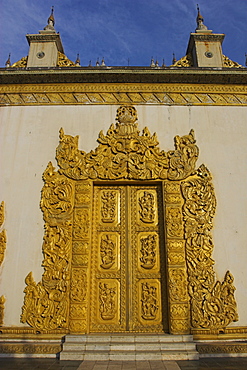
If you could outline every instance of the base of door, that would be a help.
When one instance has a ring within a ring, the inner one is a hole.
[[[196,345],[193,341],[193,336],[189,335],[150,334],[90,334],[88,335],[66,335],[62,351],[60,354],[60,360],[117,360],[121,361],[136,360],[195,360],[199,358],[199,355],[196,349]]]

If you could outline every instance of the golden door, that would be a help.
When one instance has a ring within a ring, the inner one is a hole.
[[[114,186],[99,185],[94,187],[93,237],[91,274],[90,305],[90,332],[163,332],[167,330],[166,289],[165,272],[165,262],[163,227],[162,193],[159,185],[145,186],[128,185]]]

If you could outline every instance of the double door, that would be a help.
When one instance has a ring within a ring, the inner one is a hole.
[[[166,332],[167,324],[165,267],[162,198],[160,185],[145,186],[128,185],[106,186],[94,186],[93,236],[92,247],[90,302],[90,332]]]

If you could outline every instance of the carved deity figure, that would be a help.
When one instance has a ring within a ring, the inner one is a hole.
[[[100,290],[99,291],[100,308],[100,312],[102,319],[106,320],[110,320],[114,318],[116,313],[115,297],[116,293],[116,288],[108,286],[110,285],[106,283],[100,283],[99,286]]]
[[[115,245],[110,235],[103,235],[101,239],[100,250],[100,254],[102,263],[100,266],[105,269],[108,269],[112,267],[115,261],[115,255],[114,253],[115,249]]]
[[[159,305],[158,307],[157,288],[153,286],[151,286],[148,282],[146,283],[142,283],[142,296],[141,300],[142,304],[142,317],[147,320],[154,320],[156,317],[158,309]]]
[[[152,193],[145,191],[144,190],[144,195],[139,199],[140,211],[139,209],[140,217],[141,221],[147,223],[152,223],[154,220],[155,219],[154,196]]]
[[[156,249],[157,235],[149,235],[145,238],[141,238],[141,248],[140,253],[141,251],[141,256],[140,260],[142,264],[140,265],[144,268],[147,269],[151,269],[155,266],[156,260]]]
[[[112,191],[104,191],[101,197],[101,203],[102,201],[101,210],[102,222],[107,223],[111,223],[115,221],[116,215],[116,201],[117,195],[116,197],[116,192]]]

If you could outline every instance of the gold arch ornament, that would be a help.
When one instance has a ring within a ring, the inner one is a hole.
[[[43,262],[44,272],[40,283],[35,283],[31,271],[26,278],[25,298],[20,322],[26,323],[42,332],[61,330],[72,333],[87,333],[89,329],[89,300],[93,187],[94,181],[149,182],[159,182],[162,186],[164,211],[165,239],[164,245],[166,264],[169,332],[173,334],[183,334],[190,333],[192,329],[207,329],[215,332],[238,320],[237,308],[234,293],[233,276],[228,270],[222,283],[217,281],[213,267],[214,262],[212,258],[213,244],[211,232],[213,218],[216,206],[216,200],[209,170],[203,165],[196,169],[196,162],[199,153],[193,130],[186,136],[175,136],[175,150],[165,152],[160,150],[156,134],[151,135],[147,127],[140,135],[137,123],[137,112],[134,106],[121,106],[117,111],[116,124],[112,124],[106,134],[101,131],[98,138],[99,146],[93,151],[86,153],[78,149],[78,136],[73,137],[60,130],[60,141],[56,151],[56,158],[59,168],[57,172],[50,162],[43,175],[44,185],[42,192],[41,205],[45,223],[45,232],[43,244]]]

